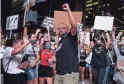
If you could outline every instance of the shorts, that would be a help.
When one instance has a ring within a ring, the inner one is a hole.
[[[34,78],[38,78],[38,66],[37,65],[32,68],[28,67],[25,71],[26,76],[27,80],[33,80]]]
[[[86,66],[88,68],[92,68],[92,66],[91,65],[87,63]]]
[[[38,73],[39,77],[53,77],[53,69],[51,67],[42,65],[39,65]]]
[[[85,67],[86,66],[86,62],[80,62],[80,65],[81,67]]]
[[[72,72],[71,74],[67,73],[63,75],[59,75],[57,74],[55,75],[54,84],[79,84],[79,73]]]
[[[3,77],[4,81],[3,79],[4,83],[5,84],[28,84],[26,82],[25,73],[21,73],[15,74],[4,73],[4,77],[3,75],[4,79]]]

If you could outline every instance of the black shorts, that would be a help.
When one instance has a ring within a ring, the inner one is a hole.
[[[85,67],[86,66],[86,62],[80,62],[80,65],[81,67]]]
[[[4,73],[4,77],[3,75],[4,79],[4,84],[27,84],[26,81],[25,73],[14,74]]]
[[[51,67],[47,66],[39,65],[38,73],[39,77],[53,77],[53,69]]]

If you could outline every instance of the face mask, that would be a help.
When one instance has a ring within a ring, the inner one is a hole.
[[[101,47],[103,45],[101,44],[96,44],[96,47]]]
[[[51,49],[51,45],[50,44],[46,44],[45,47],[46,49],[50,50]]]
[[[36,40],[31,40],[31,43],[34,44],[38,41]]]

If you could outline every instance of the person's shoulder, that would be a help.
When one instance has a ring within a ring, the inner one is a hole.
[[[67,36],[73,40],[73,41],[77,41],[77,33],[74,35],[70,34],[72,33],[70,31]]]
[[[6,46],[5,51],[8,50],[6,51],[10,50],[13,50],[15,48],[11,47],[7,47]]]
[[[73,36],[71,32],[68,32],[67,35],[70,36],[74,37],[77,36],[77,33],[74,35]]]
[[[29,44],[24,48],[29,49],[33,46],[30,44]]]
[[[15,49],[11,47],[6,47],[3,54],[6,58],[6,56],[11,56],[11,52]]]
[[[108,52],[108,48],[107,50],[105,46],[103,46],[103,50],[106,52]]]

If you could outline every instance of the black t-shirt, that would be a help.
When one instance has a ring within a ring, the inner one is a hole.
[[[78,54],[77,39],[77,34],[74,36],[71,35],[71,33],[69,33],[63,38],[63,40],[59,42],[61,42],[58,46],[59,48],[56,53],[56,66],[57,74],[64,74],[74,72],[79,72],[79,63]],[[61,44],[61,48],[59,47]]]
[[[91,63],[92,67],[97,68],[105,68],[106,66],[106,58],[107,50],[104,46],[100,46],[98,49],[96,46],[94,46],[93,51]]]

